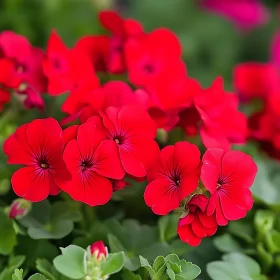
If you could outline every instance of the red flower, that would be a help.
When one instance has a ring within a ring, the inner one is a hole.
[[[13,61],[14,69],[14,76],[23,83],[16,91],[21,94],[26,94],[27,96],[24,102],[27,108],[33,107],[37,107],[42,109],[44,106],[43,101],[40,94],[46,91],[47,82],[46,78],[43,73],[42,66],[42,62],[44,57],[44,53],[41,49],[36,47],[32,47],[28,40],[23,36],[10,31],[5,31],[0,34],[0,50],[2,51],[2,55],[9,58]]]
[[[35,202],[43,200],[47,198],[49,194],[54,195],[59,194],[61,185],[70,180],[71,176],[62,158],[63,143],[62,136],[62,130],[57,121],[51,117],[46,119],[38,119],[23,125],[16,130],[16,132],[7,139],[4,144],[3,149],[8,158],[8,164],[22,164],[26,166],[16,171],[13,175],[11,181],[13,189],[17,195],[23,197],[28,200]]]
[[[225,152],[221,149],[208,149],[204,155],[202,160],[201,179],[205,187],[211,194],[211,195],[207,209],[207,214],[211,215],[215,212],[218,225],[226,225],[229,220],[236,220],[245,217],[247,211],[251,209],[253,205],[253,200],[252,195],[249,189],[252,185],[257,172],[257,167],[251,157],[239,151],[231,151]]]
[[[183,64],[180,58],[182,53],[180,42],[172,32],[166,29],[160,28],[162,29],[157,29],[145,36],[130,38],[125,45],[125,57],[128,69],[130,81],[138,86],[146,86],[152,84],[157,78],[157,80],[161,78],[163,73],[168,73],[177,72],[177,68],[182,69]],[[168,74],[163,75],[168,78]],[[164,83],[163,78],[160,82]]]
[[[0,112],[2,109],[3,105],[10,101],[10,96],[9,89],[16,89],[19,85],[21,81],[15,75],[13,62],[9,59],[3,58],[4,59],[0,59]]]
[[[93,103],[93,107],[97,112],[102,109],[104,101],[104,96],[97,91],[95,90],[99,88],[99,81],[93,77],[93,78],[85,80],[85,81],[81,83],[74,89],[71,92],[65,101],[62,105],[61,110],[66,113],[70,115],[73,115],[78,116],[81,110],[85,108],[88,104],[88,99]]]
[[[107,136],[110,139],[114,140],[116,145],[123,168],[130,175],[136,177],[142,177],[146,176],[147,172],[153,165],[159,153],[159,148],[154,139],[156,135],[156,126],[155,124],[146,111],[144,111],[140,106],[129,105],[119,108],[109,107],[104,113],[100,111],[101,117],[102,115],[104,125],[109,132]]]
[[[219,76],[213,83],[211,87],[203,91],[194,98],[194,104],[200,115],[202,123],[200,130],[201,137],[204,144],[207,148],[222,148],[225,150],[229,149],[231,143],[242,144],[244,143],[247,135],[247,120],[245,114],[238,111],[238,100],[236,95],[225,92],[223,88],[223,81]]]
[[[116,12],[112,11],[102,11],[99,15],[100,23],[112,33],[109,43],[109,54],[107,58],[107,68],[109,72],[116,73],[123,73],[126,68],[124,58],[123,48],[124,44],[128,38],[143,34],[143,32],[141,24],[134,20],[130,19],[122,19]]]
[[[235,88],[240,97],[241,101],[249,101],[253,98],[267,98],[273,89],[279,82],[279,75],[277,67],[272,64],[264,64],[252,62],[244,63],[237,65],[234,69],[233,77],[234,81]]]
[[[113,187],[113,191],[116,191],[121,190],[130,185],[130,184],[123,179],[119,180],[117,180],[111,179],[111,182]]]
[[[105,140],[107,131],[105,130],[99,117],[93,117],[83,124],[78,129],[77,138],[70,141],[67,145],[64,151],[63,157],[72,175],[72,181],[69,183],[62,186],[62,189],[71,195],[74,199],[88,204],[92,206],[105,204],[110,200],[113,190],[112,185],[109,179],[122,179],[125,173],[121,165],[118,155],[117,147],[113,141],[109,140]]]
[[[91,254],[96,256],[97,260],[99,260],[106,259],[106,258],[108,255],[108,250],[106,246],[104,245],[103,241],[97,241],[90,246],[90,250]]]
[[[144,197],[146,204],[151,207],[154,213],[160,215],[165,215],[169,212],[179,207],[180,203],[197,188],[200,171],[200,151],[196,146],[187,142],[178,142],[173,146],[167,146],[160,152],[160,156],[158,161],[148,173],[148,181],[149,183],[145,190]]]
[[[95,76],[93,67],[88,56],[76,49],[68,49],[60,38],[55,31],[52,31],[51,35],[48,42],[46,57],[43,63],[43,69],[45,74],[48,78],[49,82],[48,87],[48,92],[52,95],[57,95],[73,89],[80,83],[87,79]]]
[[[0,34],[0,44],[1,56],[7,57],[15,60],[16,61],[24,61],[28,56],[29,58],[32,52],[32,47],[27,38],[26,39],[23,35],[17,34],[11,31],[5,31]]]
[[[106,71],[107,69],[107,62],[109,55],[110,44],[110,40],[107,36],[101,35],[99,36],[85,36],[78,40],[75,46],[75,49],[80,52],[82,52],[88,56],[93,66],[96,71]]]
[[[202,239],[203,238],[214,235],[217,230],[218,225],[214,215],[207,216],[206,210],[208,203],[208,198],[201,194],[197,195],[193,196],[187,204],[187,208],[188,214],[184,217],[179,219],[179,222],[177,230],[179,236],[182,241],[187,243],[192,246],[196,246],[200,244]]]

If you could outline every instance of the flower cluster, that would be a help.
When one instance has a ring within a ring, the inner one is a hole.
[[[237,65],[234,70],[234,81],[236,90],[239,95],[241,101],[245,103],[257,103],[256,110],[251,113],[248,123],[248,138],[259,142],[261,148],[267,152],[270,155],[276,158],[280,158],[280,147],[279,143],[280,135],[280,129],[279,125],[280,115],[279,105],[280,81],[280,59],[280,46],[279,33],[276,34],[272,44],[272,58],[271,62],[267,63],[248,62]]]
[[[40,109],[44,109],[44,104],[41,95],[42,93],[46,92],[47,86],[47,80],[43,72],[42,65],[44,57],[44,52],[39,48],[33,47],[25,37],[10,31],[5,31],[0,34],[0,82],[1,86],[0,95],[0,112],[2,109],[3,105],[10,101],[12,92],[16,94],[17,98],[23,100],[25,107],[29,108],[36,107]]]
[[[257,169],[252,159],[244,153],[230,150],[232,143],[244,144],[247,134],[247,118],[238,109],[238,101],[237,96],[224,90],[222,77],[217,77],[211,86],[206,89],[202,88],[199,82],[189,77],[182,56],[182,47],[177,37],[169,29],[159,28],[148,34],[136,20],[124,19],[114,12],[104,11],[99,14],[100,23],[108,30],[109,35],[94,35],[81,38],[73,48],[68,48],[56,32],[52,30],[45,55],[29,44],[22,36],[10,33],[11,38],[20,38],[32,52],[30,56],[24,55],[24,62],[13,56],[12,65],[17,64],[24,73],[11,75],[15,79],[19,78],[24,83],[27,103],[37,104],[33,94],[37,96],[47,88],[47,92],[53,96],[68,94],[60,110],[67,115],[59,122],[53,118],[37,119],[21,126],[5,142],[3,148],[10,164],[20,164],[24,166],[13,174],[11,181],[14,192],[24,199],[35,202],[43,200],[62,191],[66,192],[75,200],[84,202],[91,206],[102,205],[110,200],[114,191],[121,190],[127,186],[127,178],[139,181],[147,180],[148,184],[144,194],[145,203],[157,214],[164,215],[182,206],[184,210],[179,222],[178,231],[180,238],[192,245],[198,245],[203,237],[213,235],[219,226],[227,225],[228,221],[243,218],[253,205],[252,195],[249,189],[253,182]],[[161,151],[156,141],[157,129],[163,129],[168,132],[177,127],[182,128],[188,137],[199,134],[207,150],[201,159],[198,147],[185,141],[164,147]],[[109,81],[110,74],[122,75],[122,81]],[[36,59],[35,50],[40,54],[40,59]],[[74,120],[80,124],[69,125]],[[16,56],[20,53],[15,46]],[[10,38],[10,45],[15,42]],[[60,126],[68,125],[64,129]]]

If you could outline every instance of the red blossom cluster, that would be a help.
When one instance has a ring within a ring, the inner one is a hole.
[[[40,109],[44,109],[44,104],[41,95],[42,93],[46,92],[47,86],[47,80],[43,72],[42,65],[44,57],[44,52],[39,48],[33,47],[25,37],[10,31],[5,31],[0,34],[0,112],[2,109],[3,105],[10,101],[12,92],[13,93],[17,94],[17,97],[22,98],[25,107],[29,108],[36,107]]]
[[[18,164],[25,165],[13,174],[11,181],[14,192],[19,196],[34,202],[44,200],[50,195],[56,195],[61,191],[68,193],[74,200],[81,201],[91,206],[102,205],[110,200],[114,191],[120,190],[127,186],[127,178],[139,181],[147,180],[148,184],[144,194],[145,203],[158,215],[164,215],[182,206],[183,213],[179,221],[178,234],[183,241],[193,245],[198,245],[204,237],[213,235],[219,226],[227,225],[228,221],[243,218],[253,205],[252,195],[249,189],[258,170],[250,156],[238,151],[229,151],[232,143],[244,143],[247,135],[247,121],[245,115],[238,110],[238,101],[237,96],[224,90],[222,77],[218,77],[209,88],[205,89],[195,80],[188,76],[182,57],[182,48],[178,39],[170,30],[159,28],[149,33],[145,32],[140,23],[131,19],[122,19],[116,12],[106,11],[99,14],[101,24],[109,31],[109,35],[87,36],[80,39],[73,48],[68,48],[54,30],[51,34],[45,55],[41,54],[40,63],[34,62],[36,55],[24,56],[24,62],[7,52],[4,60],[24,69],[29,73],[10,75],[24,81],[28,102],[33,94],[43,92],[43,83],[39,83],[39,75],[50,95],[69,94],[60,109],[68,115],[60,123],[53,118],[37,119],[20,127],[5,142],[3,148],[10,164]],[[201,159],[198,147],[185,141],[167,146],[161,150],[155,140],[159,128],[169,131],[176,127],[183,128],[187,136],[199,134],[207,150]],[[109,81],[102,83],[98,77],[109,78],[111,74],[122,74],[127,83],[122,81]],[[9,32],[11,38],[10,45],[14,44],[13,38],[19,38],[25,42],[30,50],[35,51],[23,37]],[[62,130],[61,125],[68,124],[74,120],[79,120],[79,124],[71,125]],[[15,44],[12,49],[20,48]]]
[[[268,153],[271,156],[280,159],[280,128],[279,124],[280,118],[280,109],[279,105],[280,99],[280,70],[277,66],[277,64],[272,63],[268,63],[246,62],[248,63],[243,63],[235,67],[234,72],[234,79],[236,90],[240,97],[241,101],[246,102],[257,103],[256,110],[249,116],[248,123],[248,138],[257,141],[262,149]]]

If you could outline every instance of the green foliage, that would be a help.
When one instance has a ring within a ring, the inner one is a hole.
[[[23,280],[23,269],[18,270],[20,269],[15,269],[14,274],[12,276],[12,280]]]
[[[164,255],[169,253],[170,249],[166,242],[160,242],[158,237],[158,233],[156,228],[145,225],[140,225],[138,221],[132,220],[128,220],[124,221],[122,225],[115,220],[110,220],[106,225],[114,235],[110,234],[108,236],[109,243],[111,251],[114,252],[124,251],[125,255],[125,262],[124,266],[128,269],[133,271],[138,269],[140,266],[139,255],[143,255],[145,257],[149,259],[153,259],[157,257],[157,255]]]
[[[15,231],[13,225],[13,220],[9,219],[7,215],[1,207],[0,209],[0,254],[7,255],[11,253],[12,253],[13,249],[17,243],[17,240]]]
[[[141,266],[147,269],[152,280],[163,280],[167,279],[176,280],[191,280],[195,279],[199,275],[201,271],[199,267],[191,263],[184,260],[180,260],[176,254],[171,254],[165,257],[159,255],[154,261],[152,267],[146,259],[140,256],[140,260]]]
[[[101,276],[110,275],[116,273],[120,271],[124,265],[124,253],[122,252],[118,252],[120,253],[114,253],[110,254],[104,263],[102,263],[101,268],[102,272]]]
[[[7,267],[2,271],[0,273],[0,280],[9,280],[11,279],[13,274],[14,274],[15,269],[16,269],[22,266],[22,265],[25,260],[25,256],[10,256],[9,259]],[[19,276],[20,274],[20,272],[16,272],[18,273]]]
[[[72,231],[74,226],[73,222],[78,221],[82,218],[78,210],[76,203],[68,201],[66,202],[57,202],[52,205],[46,200],[38,203],[34,203],[32,209],[27,216],[23,217],[19,222],[24,226],[28,228],[28,233],[31,238],[36,239],[58,239],[62,238],[67,235]]]
[[[61,248],[62,253],[63,254],[56,257],[53,262],[56,269],[62,274],[72,279],[79,279],[85,276],[86,274],[86,251],[83,249],[75,245],[69,245],[69,246],[65,248]]]
[[[241,279],[244,280],[264,280],[268,278],[261,274],[261,270],[259,265],[256,261],[249,257],[240,253],[231,253],[223,256],[222,261],[218,261],[212,262],[207,265],[207,271],[212,280],[239,280]]]

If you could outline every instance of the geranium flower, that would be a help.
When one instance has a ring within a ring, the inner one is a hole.
[[[73,199],[86,203],[92,206],[101,205],[107,203],[111,198],[113,191],[112,185],[109,179],[122,179],[125,174],[119,159],[117,147],[114,141],[110,140],[106,140],[106,136],[107,132],[104,128],[100,117],[93,117],[83,124],[78,129],[77,138],[70,141],[65,148],[63,157],[72,175],[72,179],[70,183],[65,184],[62,189],[71,195]]]
[[[80,83],[89,78],[95,76],[94,70],[92,66],[91,62],[88,56],[81,52],[77,49],[70,49],[65,46],[62,40],[53,29],[49,39],[47,48],[46,57],[43,62],[43,69],[45,74],[48,78],[48,93],[52,95],[56,95],[64,93],[72,90]]]
[[[204,7],[230,20],[236,24],[239,28],[247,30],[251,29],[257,26],[262,25],[268,21],[269,15],[267,10],[260,0],[253,0],[255,1],[249,0],[202,0],[201,2]]]
[[[196,146],[187,142],[178,142],[173,146],[168,146],[161,150],[158,162],[154,166],[148,173],[148,180],[149,184],[147,186],[144,194],[144,198],[147,205],[152,208],[152,210],[155,214],[162,215],[166,215],[171,211],[179,207],[180,203],[197,188],[200,171],[200,151]]]
[[[128,105],[121,108],[109,107],[104,113],[100,112],[101,117],[102,115],[104,125],[109,132],[107,137],[115,142],[115,144],[118,149],[119,158],[124,169],[129,175],[136,177],[142,177],[146,176],[148,170],[152,167],[156,160],[160,149],[154,139],[156,135],[156,126],[155,124],[148,114],[142,107],[132,105]]]
[[[99,14],[99,19],[102,25],[111,32],[112,36],[110,37],[109,46],[109,53],[106,62],[108,71],[112,73],[123,73],[126,69],[123,48],[125,43],[128,38],[143,34],[143,30],[141,24],[136,21],[132,19],[122,19],[116,12],[112,11],[101,11]]]
[[[52,118],[45,119],[38,119],[23,125],[17,129],[15,133],[10,136],[4,143],[3,149],[8,158],[8,164],[22,164],[26,167],[21,168],[14,173],[11,179],[12,186],[15,193],[19,196],[31,201],[35,202],[43,200],[47,198],[49,194],[54,195],[59,194],[61,185],[71,179],[71,175],[67,169],[62,157],[63,146],[62,129],[56,120]]]
[[[252,185],[257,172],[257,167],[251,157],[240,151],[230,151],[226,152],[221,149],[216,149],[208,149],[204,155],[202,160],[201,179],[205,187],[210,193],[211,195],[207,209],[207,215],[211,215],[215,212],[218,225],[226,225],[229,220],[237,220],[245,217],[247,211],[251,209],[253,205],[253,200],[251,192],[249,189]]]
[[[267,99],[274,87],[279,83],[280,77],[279,72],[276,66],[270,63],[265,63],[249,62],[237,65],[234,69],[233,75],[234,85],[236,90],[242,102],[252,101],[250,100],[254,98],[258,98]]]
[[[229,149],[231,143],[240,144],[244,144],[247,134],[247,119],[244,113],[238,111],[238,99],[236,95],[225,92],[223,88],[223,80],[219,76],[213,83],[211,87],[205,90],[202,90],[201,93],[194,97],[194,104],[200,115],[202,123],[200,130],[200,134],[204,145],[208,148],[221,148],[225,150]]]
[[[208,203],[208,199],[205,195],[199,194],[194,196],[193,196],[187,204],[186,211],[188,211],[188,214],[179,220],[177,231],[179,236],[182,241],[187,243],[192,246],[198,246],[201,242],[202,238],[214,235],[217,230],[218,225],[214,214],[209,216],[206,214],[206,210]]]
[[[1,60],[0,58],[0,112],[2,109],[3,105],[10,101],[11,96],[9,90],[10,89],[15,89],[20,85],[21,81],[18,77],[15,76],[14,71],[14,65],[12,61],[6,58],[2,58]]]
[[[133,37],[128,40],[125,45],[125,57],[129,75],[129,78],[132,83],[138,86],[146,86],[151,84],[162,77],[163,73],[167,73],[163,76],[168,77],[168,72],[171,74],[184,68],[183,62],[181,60],[182,51],[180,43],[175,34],[167,29],[161,28],[153,31],[145,36],[137,37]],[[164,78],[160,81],[164,83]]]
[[[89,58],[93,66],[96,71],[107,71],[107,61],[109,56],[110,50],[110,39],[108,36],[102,35],[97,36],[91,35],[93,36],[85,36],[79,39],[76,44],[74,48],[78,51],[83,53],[87,55]]]

